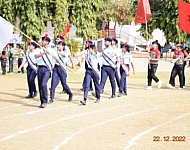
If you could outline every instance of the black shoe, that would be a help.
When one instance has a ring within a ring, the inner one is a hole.
[[[81,100],[80,103],[84,105],[86,105],[86,100]]]
[[[19,74],[22,72],[20,71],[16,72]]]
[[[119,97],[123,96],[124,94],[120,92],[118,96]]]
[[[124,96],[127,96],[127,93],[123,93]]]
[[[36,93],[35,91],[33,97],[36,97],[38,94],[37,90]]]
[[[117,96],[113,95],[108,99],[112,99],[117,98],[115,97]]]
[[[96,93],[92,92],[92,97],[93,95],[96,99]]]
[[[84,88],[79,89],[82,91],[84,91]]]
[[[48,104],[50,104],[54,102],[54,100],[52,99],[50,100],[49,100]]]
[[[40,105],[39,108],[45,108],[47,104],[48,103],[44,103]]]
[[[73,98],[73,94],[71,93],[70,92],[68,101],[71,102]]]
[[[99,103],[100,101],[99,97],[95,102],[95,103]]]
[[[104,90],[103,90],[99,93],[103,94],[104,92]]]
[[[28,98],[26,99],[30,98],[33,98],[33,96],[29,94],[29,95],[24,98]]]
[[[93,91],[93,88],[91,88],[87,91]]]
[[[65,94],[66,92],[64,89],[61,93],[60,91],[60,94]]]

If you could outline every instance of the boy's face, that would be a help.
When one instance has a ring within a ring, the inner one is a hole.
[[[123,52],[126,52],[126,48],[124,46],[122,49]]]
[[[49,44],[49,42],[45,40],[44,39],[42,43],[44,47],[45,46]]]
[[[94,51],[94,49],[93,48],[89,48],[89,52],[92,54]]]
[[[181,47],[176,47],[178,51],[181,51],[182,50]]]
[[[64,48],[65,47],[61,44],[59,44],[58,47],[59,50],[63,50]]]
[[[33,50],[34,48],[34,47],[31,43],[29,46],[29,50]]]

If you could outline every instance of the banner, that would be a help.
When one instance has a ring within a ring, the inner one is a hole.
[[[148,0],[139,0],[136,12],[135,19],[135,24],[141,23],[145,23],[143,24],[147,23],[147,21],[151,18],[151,14],[150,5]]]
[[[12,37],[13,33],[13,28],[14,26],[10,23],[0,16],[0,50],[4,50],[3,49],[9,42]]]
[[[179,22],[178,24],[179,28],[189,34],[190,34],[190,4],[186,3],[187,2],[183,2],[179,0],[178,1],[178,14]]]

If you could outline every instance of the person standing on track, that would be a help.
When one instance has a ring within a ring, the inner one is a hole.
[[[120,75],[121,77],[120,82],[119,93],[118,97],[120,97],[124,95],[127,95],[127,87],[126,76],[129,76],[129,73],[131,66],[133,70],[133,74],[135,74],[135,71],[133,63],[132,54],[130,52],[129,47],[127,43],[126,42],[123,46],[122,51],[123,51],[119,58],[121,59],[119,59],[120,61]]]
[[[149,58],[148,69],[148,77],[147,75],[148,80],[148,84],[147,88],[144,89],[147,90],[152,90],[152,78],[157,84],[158,82],[158,88],[161,88],[162,84],[162,81],[158,79],[156,75],[155,75],[158,65],[158,63],[160,59],[160,52],[157,47],[158,47],[157,44],[158,43],[154,41],[153,43],[152,41],[152,48],[150,49],[148,49],[149,55],[148,60]]]
[[[183,89],[183,65],[184,55],[182,51],[183,46],[181,44],[177,44],[176,47],[177,48],[174,52],[173,59],[172,63],[173,61],[174,65],[172,69],[170,77],[169,84],[166,84],[167,87],[170,88],[174,89],[175,87],[175,78],[178,74],[180,85],[179,89],[181,89],[179,90]]]

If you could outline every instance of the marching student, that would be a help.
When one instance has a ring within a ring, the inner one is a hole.
[[[183,65],[184,55],[182,51],[183,46],[181,44],[179,44],[177,45],[176,46],[177,49],[174,52],[173,59],[172,63],[173,61],[174,65],[172,69],[170,77],[169,84],[166,84],[167,87],[174,89],[175,87],[175,78],[178,74],[180,85],[179,89],[181,89],[179,90],[183,89]]]
[[[90,45],[94,44],[93,43],[92,40],[91,42],[89,38],[88,38],[85,43],[85,47],[83,52],[82,59],[86,60],[87,53],[89,50]],[[82,88],[79,90],[84,91],[85,77],[84,75],[83,83],[82,84]],[[89,91],[93,91],[92,83],[92,79],[90,82],[90,86]],[[87,63],[85,60],[85,71],[88,67]]]
[[[42,38],[42,46],[44,47],[39,48],[36,55],[35,54],[35,58],[37,58],[37,62],[38,70],[37,74],[38,80],[38,85],[39,89],[40,97],[41,104],[40,104],[39,108],[45,108],[47,104],[48,100],[47,82],[51,76],[51,73],[53,66],[54,68],[53,63],[54,58],[51,56],[55,55],[54,51],[49,46],[50,41],[51,41],[47,34],[43,37]]]
[[[119,63],[118,60],[120,58],[118,58],[120,54],[120,53],[116,45],[117,45],[118,41],[116,38],[116,37],[115,35],[112,39],[112,47],[117,55],[116,56],[116,64]],[[118,68],[115,72],[115,78],[118,88],[120,87],[120,79],[118,73]]]
[[[29,91],[29,95],[24,98],[32,98],[36,97],[38,93],[37,92],[35,83],[35,79],[37,74],[37,65],[35,55],[36,54],[35,49],[37,48],[37,44],[34,42],[29,42],[28,45],[29,50],[27,51],[26,55],[23,59],[22,64],[19,66],[18,71],[19,71],[23,68],[24,64],[28,62],[28,65],[26,69],[27,69],[27,79]]]
[[[118,97],[120,97],[124,95],[127,95],[127,87],[126,76],[129,76],[129,72],[132,65],[133,73],[134,74],[135,74],[135,70],[134,68],[132,54],[130,53],[129,46],[128,47],[127,43],[125,43],[122,48],[122,53],[119,58],[121,59],[119,59],[120,61],[120,75],[121,77],[120,82],[119,93]]]
[[[53,103],[54,101],[55,90],[60,80],[61,80],[61,83],[66,93],[70,95],[69,96],[68,100],[69,102],[72,101],[73,95],[69,87],[66,82],[67,75],[66,68],[67,61],[69,56],[69,52],[66,50],[65,49],[66,43],[63,41],[59,41],[58,44],[58,49],[59,51],[57,52],[57,56],[52,56],[56,59],[57,63],[56,61],[55,66],[53,69],[51,84],[50,96],[50,100],[49,103]]]
[[[148,60],[149,58],[148,69],[148,74],[147,79],[148,77],[148,84],[147,88],[144,89],[147,90],[152,90],[152,78],[157,84],[158,82],[158,88],[161,88],[162,84],[162,81],[158,79],[156,75],[155,75],[158,65],[158,63],[160,59],[160,52],[157,47],[158,47],[157,44],[158,43],[154,41],[153,43],[152,41],[152,47],[149,51],[148,49],[149,53],[149,55]]]
[[[116,85],[114,77],[115,77],[115,70],[117,69],[117,65],[115,64],[116,60],[116,54],[114,50],[111,45],[112,39],[113,38],[107,37],[105,39],[105,46],[106,46],[102,51],[102,60],[101,77],[100,86],[100,90],[101,92],[104,87],[107,79],[108,75],[110,80],[112,91],[111,97],[108,99],[112,99],[116,97],[115,95],[116,91]]]
[[[67,66],[70,59],[70,61],[73,69],[75,65],[74,64],[73,58],[71,52],[70,48],[66,45],[64,47],[64,51],[67,51],[68,55],[66,64]],[[58,45],[58,42],[65,40],[65,38],[63,36],[59,35],[57,37],[57,41],[56,39]],[[63,88],[62,92],[59,93],[62,94],[66,93],[66,91],[65,91],[62,83],[61,83]],[[57,47],[56,49],[58,52],[58,46],[55,47]]]
[[[98,66],[99,62],[97,53],[95,51],[95,46],[96,45],[92,44],[89,46],[89,50],[87,50],[86,57],[86,69],[83,88],[84,88],[84,99],[80,101],[81,104],[86,105],[86,101],[88,96],[88,92],[90,87],[90,85],[91,80],[92,78],[95,86],[96,99],[97,98],[95,102],[95,103],[99,103],[100,101],[100,93],[99,86],[100,74]]]

